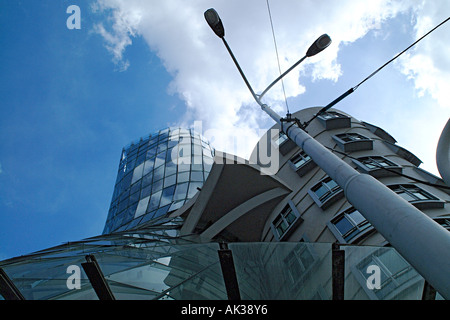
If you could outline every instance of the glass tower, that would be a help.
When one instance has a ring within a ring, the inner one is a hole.
[[[172,128],[167,128],[133,143],[122,150],[116,182],[108,215],[103,234],[130,229],[142,224],[152,223],[168,216],[169,213],[183,206],[185,202],[192,198],[205,181],[212,167],[214,152],[208,141],[192,129]]]

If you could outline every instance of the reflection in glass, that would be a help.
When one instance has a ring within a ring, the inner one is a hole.
[[[104,233],[129,229],[131,225],[136,226],[140,220],[147,222],[151,221],[181,207],[185,202],[195,195],[202,186],[212,168],[214,151],[210,146],[206,139],[188,129],[169,128],[147,137],[143,138],[123,149],[119,164],[119,170]],[[149,203],[145,209],[145,203]],[[159,210],[162,206],[165,210]]]

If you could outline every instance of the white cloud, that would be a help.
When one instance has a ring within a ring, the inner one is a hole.
[[[105,40],[107,50],[113,55],[113,61],[118,67],[120,71],[125,71],[129,66],[129,61],[123,59],[123,54],[127,46],[132,44],[132,37],[136,36],[136,27],[140,21],[140,16],[139,11],[133,10],[123,10],[113,10],[109,19],[112,24],[112,31],[107,31],[103,23],[94,24],[94,32],[99,33]],[[104,6],[97,3],[92,4],[92,10],[95,12],[105,10]],[[110,5],[114,5],[114,1],[110,1]]]
[[[248,157],[259,136],[258,128],[268,128],[272,123],[254,102],[220,40],[210,30],[203,17],[203,12],[213,6],[219,13],[224,23],[226,37],[255,91],[260,93],[278,74],[278,70],[266,2],[259,0],[236,1],[228,0],[214,1],[200,0],[194,1],[172,0],[168,1],[120,0],[98,0],[94,7],[96,11],[106,13],[108,17],[109,29],[103,23],[96,25],[96,32],[102,35],[115,63],[124,70],[128,63],[123,57],[126,47],[131,44],[133,36],[142,36],[173,77],[170,87],[171,92],[179,95],[186,103],[187,109],[183,125],[192,125],[195,120],[203,121],[203,131],[213,130],[216,148]],[[413,20],[418,36],[435,24],[439,12],[445,12],[446,1],[395,1],[385,0],[361,1],[357,0],[329,1],[305,1],[286,0],[270,2],[282,70],[286,70],[301,57],[312,42],[322,33],[329,32],[333,39],[332,45],[319,55],[307,60],[284,79],[287,97],[296,97],[306,90],[298,80],[307,67],[314,79],[327,79],[336,82],[343,72],[337,61],[339,48],[361,38],[370,31],[380,28],[381,24],[401,13],[409,13],[418,20]],[[429,42],[403,59],[402,71],[415,81],[415,85],[419,92],[428,92],[448,111],[449,91],[443,85],[450,75],[449,57],[449,33],[441,32],[442,40]],[[284,107],[281,87],[277,85],[264,97],[280,114]],[[228,141],[238,134],[246,134],[245,140],[236,143]],[[244,145],[250,150],[230,150],[229,146]]]
[[[434,98],[443,109],[447,111],[447,116],[450,116],[450,92],[448,89],[448,82],[450,78],[450,45],[450,35],[447,25],[444,25],[434,31],[433,35],[424,39],[409,53],[400,61],[401,68],[403,73],[413,80],[420,96],[427,94]],[[416,12],[415,35],[417,39],[426,33],[445,19],[448,18],[448,1],[426,1],[416,8]]]

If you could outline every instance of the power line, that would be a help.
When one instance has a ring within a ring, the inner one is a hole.
[[[276,54],[278,65],[278,67],[280,75],[282,74],[281,69],[278,51],[276,39],[274,29],[272,17],[269,2],[269,0],[266,0],[267,8],[268,10],[271,27],[274,43]],[[282,88],[284,96],[284,97],[288,115],[289,113],[289,108],[286,96],[284,84],[283,79],[281,79]]]
[[[409,46],[395,56],[377,69],[364,79],[355,86],[351,88],[340,96],[324,107],[315,115],[310,120],[305,123],[305,127],[318,116],[329,109],[336,104],[355,91],[361,85],[380,71],[385,67],[404,53],[439,27],[450,20],[450,17],[449,17],[443,21],[436,26],[414,42]]]

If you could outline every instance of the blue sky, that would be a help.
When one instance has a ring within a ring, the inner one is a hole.
[[[227,40],[256,90],[262,90],[278,73],[265,1],[179,1],[100,0],[38,1],[0,1],[0,244],[0,259],[21,255],[63,243],[101,234],[111,199],[122,147],[143,136],[171,125],[192,126],[194,121],[202,121],[203,129],[222,132],[210,137],[216,148],[238,153],[249,151],[258,138],[258,130],[267,129],[273,123],[255,105],[220,41],[211,31],[203,19],[203,11],[214,6],[224,21]],[[353,86],[420,36],[450,15],[445,1],[371,1],[362,6],[360,1],[322,1],[316,2],[283,0],[270,2],[283,71],[300,58],[313,40],[326,31],[334,41],[328,49],[304,64],[284,80],[291,112],[306,107],[326,104]],[[435,173],[434,154],[438,137],[450,115],[450,100],[446,89],[450,75],[449,24],[442,27],[416,48],[378,74],[336,107],[358,118],[382,127],[394,136],[398,142],[424,161],[423,168]],[[67,7],[74,4],[81,8],[81,30],[66,28]],[[274,88],[266,99],[280,114],[284,112],[280,88]],[[229,150],[228,141],[236,132],[246,137],[245,141]]]

